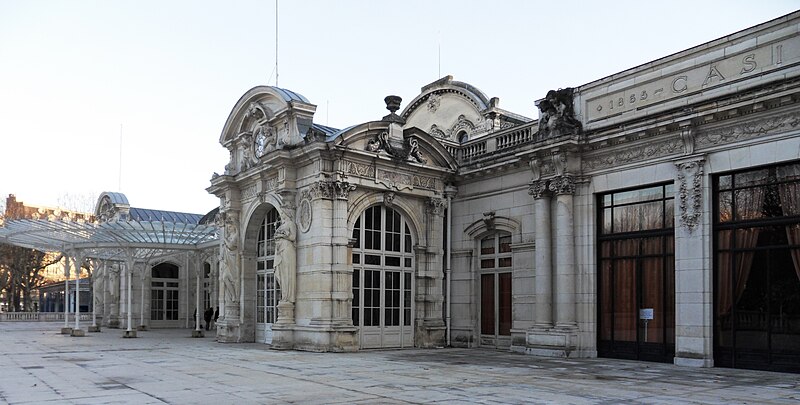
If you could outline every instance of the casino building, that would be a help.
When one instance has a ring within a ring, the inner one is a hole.
[[[577,87],[552,90],[537,102],[538,120],[507,111],[476,87],[448,76],[424,86],[412,101],[389,95],[385,117],[338,130],[314,122],[315,105],[297,92],[263,85],[247,91],[234,105],[218,141],[231,152],[229,163],[212,177],[208,191],[220,198],[219,320],[217,337],[220,342],[262,342],[274,348],[325,351],[438,346],[489,347],[557,357],[610,357],[708,367],[719,366],[800,372],[800,33],[800,13],[794,13]]]

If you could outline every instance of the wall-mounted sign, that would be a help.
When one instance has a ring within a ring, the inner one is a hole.
[[[654,312],[653,308],[644,308],[639,310],[639,318],[642,320],[652,320],[654,316]]]

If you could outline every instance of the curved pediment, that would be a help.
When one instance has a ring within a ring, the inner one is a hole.
[[[452,80],[452,76],[448,76],[440,80],[424,87],[421,94],[411,101],[401,115],[406,122],[406,127],[415,127],[420,128],[437,138],[457,142],[465,136],[470,138],[486,132],[491,128],[491,122],[484,117],[483,113],[490,105],[490,101],[482,91],[468,84]]]
[[[243,133],[248,133],[255,136],[260,129],[264,132],[274,132],[284,128],[276,128],[275,118],[281,116],[286,112],[293,112],[300,119],[306,119],[310,122],[316,107],[300,94],[289,90],[271,86],[257,86],[247,91],[236,103],[226,121],[220,139],[221,145],[227,145]]]
[[[447,76],[439,80],[423,87],[421,93],[410,102],[401,115],[406,124],[406,128],[416,127],[422,129],[436,138],[451,142],[460,143],[499,130],[505,129],[523,123],[531,121],[531,119],[499,108],[499,98],[489,98],[478,88],[469,84],[453,80],[452,76]]]

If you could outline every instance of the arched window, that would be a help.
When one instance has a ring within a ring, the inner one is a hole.
[[[257,243],[257,257],[256,280],[257,284],[256,321],[257,324],[273,324],[277,318],[277,311],[276,306],[280,296],[280,289],[275,279],[274,272],[275,238],[275,232],[280,223],[280,217],[277,211],[273,208],[268,213],[260,226]],[[263,330],[264,328],[257,326],[257,330]]]
[[[460,131],[457,136],[457,139],[459,143],[464,143],[468,141],[469,139],[469,137],[466,131]]]
[[[162,263],[155,266],[151,269],[151,320],[156,321],[169,321],[178,320],[179,308],[179,267],[170,263]]]

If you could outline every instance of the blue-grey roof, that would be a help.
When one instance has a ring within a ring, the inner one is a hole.
[[[340,130],[336,130],[336,131],[328,135],[327,139],[326,137],[326,142],[331,142],[344,133],[357,126],[358,125],[353,125],[346,128]]]
[[[130,220],[141,221],[160,221],[176,223],[191,224],[198,224],[203,215],[199,214],[184,213],[151,209],[137,208],[131,207],[129,213]]]
[[[129,203],[126,197],[123,193],[117,192],[103,192],[99,199],[103,199],[101,197],[108,196],[111,203],[114,204],[120,204],[129,205]]]
[[[312,127],[312,128],[321,132],[329,136],[338,132],[340,130],[339,129],[314,123],[313,122]]]
[[[272,86],[272,88],[278,92],[282,96],[284,100],[288,102],[297,100],[301,101],[305,103],[311,103],[304,96],[300,94],[290,90],[276,87]]]

